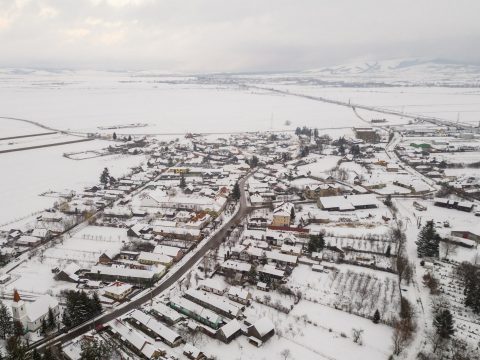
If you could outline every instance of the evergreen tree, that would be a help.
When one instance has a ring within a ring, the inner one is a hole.
[[[386,257],[390,257],[391,255],[391,246],[389,245],[388,244],[385,254]]]
[[[132,137],[130,134],[128,137],[128,141],[132,141]]]
[[[99,299],[96,293],[93,294],[92,298],[88,297],[87,293],[83,291],[69,291],[66,295],[66,304],[65,309],[63,313],[63,317],[62,322],[68,327],[77,325],[95,316],[102,311],[102,307]]]
[[[6,305],[2,302],[0,302],[0,338],[2,339],[6,339],[13,331],[13,322],[11,314]]]
[[[27,352],[28,349],[23,342],[20,336],[12,336],[7,340],[5,348],[7,353],[7,359],[12,360],[29,360],[29,356]]]
[[[45,349],[43,356],[43,360],[55,360],[55,358],[52,351],[50,347],[49,347]]]
[[[81,346],[82,352],[81,350],[80,359],[83,360],[102,360],[111,358],[112,353],[112,349],[103,342],[96,340],[88,341],[90,340],[84,340]]]
[[[459,270],[459,274],[463,280],[464,288],[465,301],[465,305],[471,308],[474,313],[480,313],[480,267],[467,262],[465,262],[460,265]]]
[[[251,168],[254,168],[258,166],[259,161],[258,157],[254,155],[250,160],[249,164]]]
[[[439,257],[439,247],[440,237],[436,231],[434,227],[433,220],[427,222],[421,230],[419,234],[416,242],[417,246],[417,251],[418,257]]]
[[[239,200],[240,198],[240,188],[238,183],[239,182],[235,183],[232,193],[232,197],[236,200]]]
[[[373,317],[373,323],[378,324],[380,320],[380,314],[378,309],[376,309],[376,310]]]
[[[439,311],[436,315],[434,319],[433,324],[436,330],[436,332],[440,337],[445,339],[449,338],[453,335],[455,331],[453,327],[454,322],[451,313],[448,309],[444,309]]]
[[[110,179],[110,176],[108,168],[105,167],[102,173],[100,178],[100,182],[105,185],[107,185]]]
[[[44,335],[46,334],[48,329],[47,328],[47,323],[45,319],[42,319],[41,326],[41,334]]]
[[[115,132],[114,131],[112,138],[113,136],[113,140],[116,140],[117,138],[117,136]]]
[[[47,323],[47,328],[51,330],[55,328],[56,322],[55,316],[50,306],[48,310]]]
[[[291,220],[295,219],[295,210],[293,205],[291,209],[290,216]]]
[[[36,348],[35,348],[32,353],[32,360],[42,360],[42,356],[40,354],[37,350]]]
[[[184,189],[186,186],[186,182],[184,174],[182,173],[180,177],[180,188]]]
[[[322,234],[318,234],[320,235],[311,235],[308,244],[308,250],[310,253],[315,252],[319,252],[324,249],[325,243],[324,238]]]
[[[18,321],[13,321],[13,334],[16,336],[23,336],[25,332],[22,323]]]

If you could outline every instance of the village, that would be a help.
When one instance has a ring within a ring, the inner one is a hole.
[[[54,205],[41,213],[0,228],[0,287],[4,309],[11,314],[14,331],[21,334],[26,351],[37,351],[61,358],[79,360],[85,351],[97,351],[112,359],[317,359],[382,359],[426,352],[428,340],[423,341],[432,328],[431,318],[446,308],[452,314],[455,334],[461,334],[462,343],[451,344],[451,351],[480,351],[480,312],[466,300],[465,283],[460,274],[466,263],[480,264],[480,206],[480,138],[478,132],[420,121],[398,124],[372,119],[368,127],[357,127],[340,134],[303,127],[291,132],[260,132],[213,135],[188,134],[171,140],[155,137],[112,138],[112,145],[102,150],[102,154],[143,154],[148,161],[129,170],[129,176],[114,178],[106,167],[99,176],[98,184],[79,191],[58,191]],[[419,254],[416,241],[428,226],[438,237],[436,252]],[[434,338],[435,346],[447,346],[447,341]],[[86,314],[76,312],[80,304],[90,309]]]

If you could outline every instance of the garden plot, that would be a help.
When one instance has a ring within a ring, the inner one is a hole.
[[[480,161],[480,152],[475,151],[471,152],[463,152],[441,153],[435,153],[430,156],[434,158],[439,162],[444,161],[448,163],[452,163],[469,164],[476,163]],[[476,143],[476,146],[480,146],[480,143]]]
[[[219,359],[250,359],[257,360],[285,358],[285,349],[289,349],[287,360],[311,360],[326,359],[330,360],[365,359],[385,359],[391,351],[389,341],[377,342],[381,331],[382,336],[391,331],[389,327],[382,325],[375,325],[371,321],[352,315],[339,313],[341,321],[332,320],[337,314],[328,314],[332,309],[323,310],[320,305],[300,302],[294,310],[299,312],[295,315],[280,313],[274,309],[255,303],[248,307],[244,314],[249,318],[257,319],[264,317],[271,319],[274,325],[276,334],[259,348],[248,343],[247,337],[241,336],[228,345],[202,334],[195,346],[203,351]],[[352,328],[364,329],[362,345],[355,344],[352,340],[351,335]],[[310,320],[306,313],[314,313],[315,321]],[[319,314],[324,314],[326,318],[318,317]]]
[[[310,174],[310,175],[322,178],[328,176],[328,172],[337,165],[338,161],[342,158],[339,156],[328,155],[330,156],[318,157],[316,161],[312,163],[304,165],[298,167],[298,170],[303,171]]]
[[[474,313],[464,305],[464,298],[463,289],[464,289],[460,280],[455,274],[456,264],[455,264],[454,264],[443,261],[436,263],[433,273],[438,280],[440,285],[439,288],[443,297],[448,303],[454,319],[454,324],[457,334],[475,346],[480,342],[480,315]]]
[[[40,258],[36,258],[23,263],[18,267],[11,271],[10,274],[17,279],[7,285],[4,291],[7,294],[13,294],[14,289],[16,289],[22,294],[44,295],[45,294],[58,295],[63,289],[75,289],[76,284],[62,281],[56,281],[52,272],[52,269],[60,265],[60,262],[44,261]]]
[[[26,292],[36,294],[43,294],[51,291],[57,294],[61,289],[75,287],[75,284],[55,280],[52,271],[55,268],[62,268],[71,262],[75,262],[82,268],[89,268],[97,262],[100,255],[105,251],[119,251],[123,245],[128,239],[126,235],[126,229],[122,229],[102,227],[88,226],[70,238],[64,240],[55,244],[51,243],[53,246],[41,252],[35,257],[27,261],[11,272],[18,279],[8,285],[7,289],[12,292],[15,288],[22,292]]]
[[[325,273],[313,272],[309,266],[299,265],[293,272],[289,279],[287,285],[296,292],[299,291],[303,293],[303,300],[325,305],[367,318],[371,318],[377,308],[380,313],[383,321],[388,322],[399,313],[399,293],[396,275],[367,269],[363,270],[347,265],[335,265],[336,269]]]
[[[359,217],[355,214],[355,222],[344,222],[321,224],[309,224],[306,228],[310,229],[312,233],[319,232],[324,232],[326,236],[335,237],[341,237],[359,239],[366,239],[371,238],[382,239],[386,239],[390,228],[388,225],[383,222],[379,222],[365,223],[364,218]],[[340,217],[349,215],[345,213],[339,214],[340,213],[334,214],[330,213],[330,215],[334,216],[338,215]],[[389,214],[380,213],[379,217]],[[356,222],[363,219],[362,224]],[[379,209],[371,209],[375,211]]]
[[[48,261],[57,262],[68,262],[72,261],[76,262],[82,267],[88,267],[97,263],[100,255],[106,251],[119,252],[124,244],[129,241],[127,235],[126,229],[120,228],[101,227],[95,226],[88,226],[77,233],[71,238],[65,239],[62,244],[56,246],[48,249],[40,256]]]
[[[372,238],[360,239],[347,238],[337,237],[325,237],[325,244],[328,246],[335,246],[342,249],[349,249],[362,252],[369,252],[379,254],[385,254],[389,246],[391,254],[396,254],[396,243],[389,241],[386,239],[376,239]]]

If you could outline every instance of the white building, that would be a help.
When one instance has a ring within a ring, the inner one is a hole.
[[[59,305],[57,300],[49,295],[44,295],[40,297],[35,301],[27,304],[21,298],[18,292],[15,289],[12,306],[12,310],[13,320],[21,323],[26,332],[34,332],[41,328],[43,320],[47,321],[49,309],[51,309],[56,320],[58,318],[60,311]]]

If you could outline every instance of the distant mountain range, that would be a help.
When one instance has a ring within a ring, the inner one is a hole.
[[[0,76],[17,76],[38,78],[42,77],[50,79],[54,78],[58,81],[63,78],[96,78],[104,76],[123,79],[136,78],[136,80],[155,77],[164,79],[169,78],[180,82],[217,83],[230,83],[233,79],[237,80],[242,79],[248,82],[285,82],[292,83],[355,87],[386,86],[441,86],[464,87],[480,87],[480,64],[467,64],[438,59],[400,59],[381,61],[360,61],[347,64],[295,72],[243,73],[231,74],[227,73],[207,74],[177,74],[168,72],[151,70],[109,71],[58,69],[0,68]]]
[[[301,73],[303,76],[330,81],[340,81],[360,83],[382,83],[394,85],[420,85],[453,86],[480,86],[480,65],[456,63],[437,59],[395,59],[397,60],[377,61],[369,61],[359,62],[343,65],[327,67],[305,71]]]

